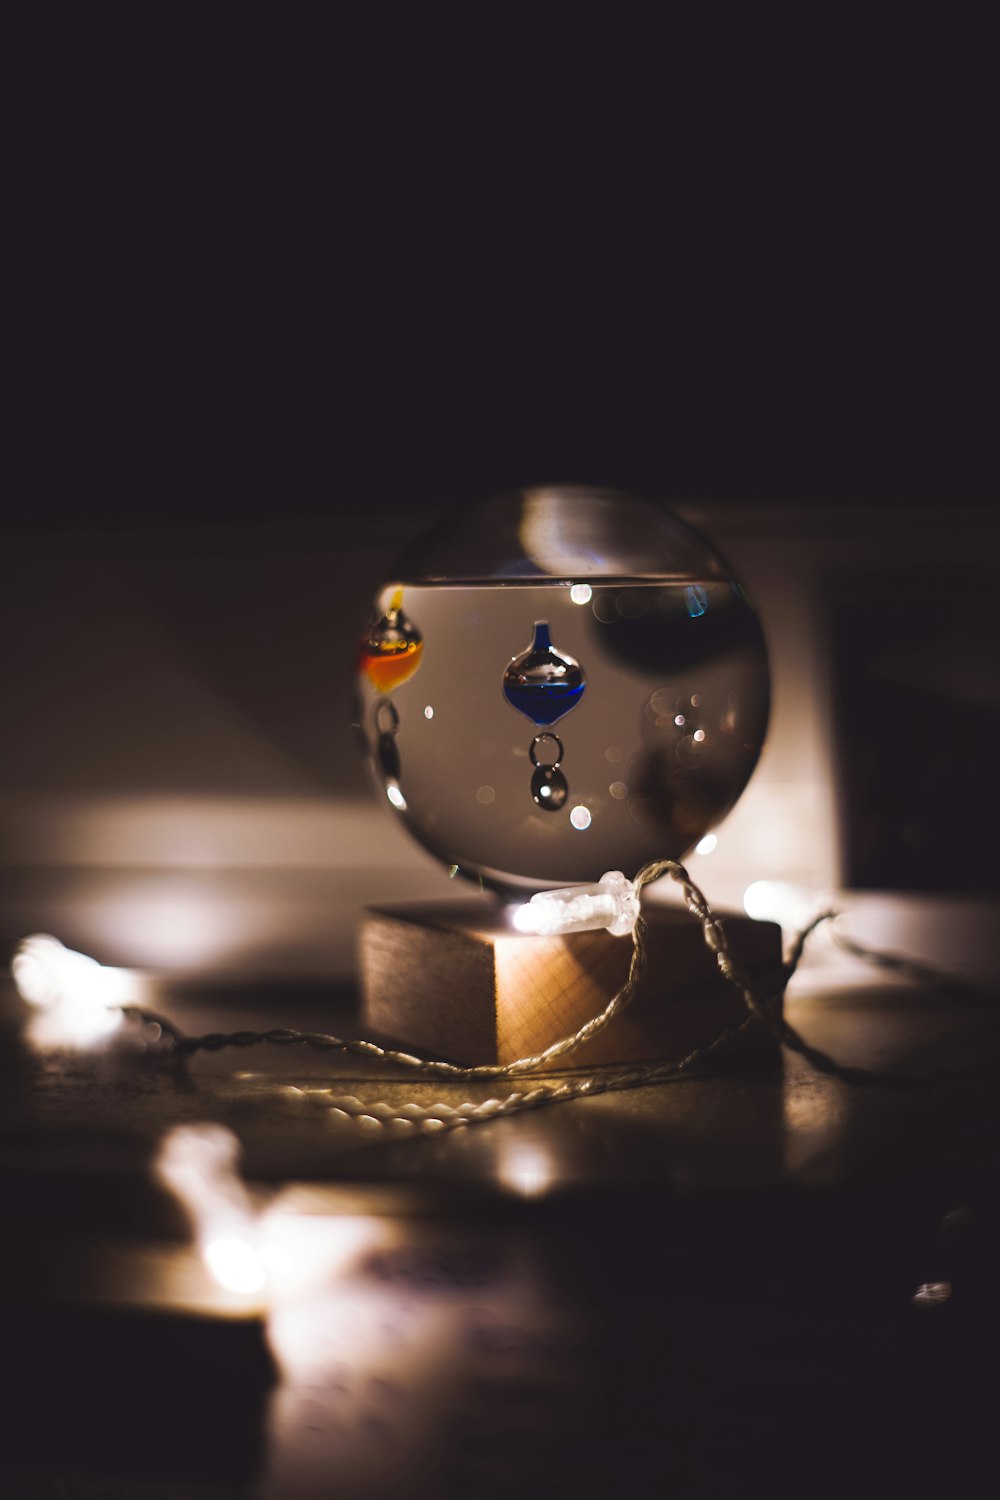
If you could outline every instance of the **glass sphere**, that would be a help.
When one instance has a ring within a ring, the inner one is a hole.
[[[562,486],[522,490],[482,503],[442,523],[414,546],[379,593],[359,653],[360,723],[378,786],[412,835],[454,872],[505,892],[588,881],[615,867],[631,875],[652,858],[679,858],[731,809],[750,777],[764,739],[770,699],[766,653],[757,615],[724,561],[699,535],[658,506],[606,489]]]

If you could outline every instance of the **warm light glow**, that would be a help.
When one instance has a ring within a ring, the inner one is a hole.
[[[193,1215],[199,1215],[219,1203],[235,1203],[243,1214],[248,1212],[245,1191],[235,1169],[240,1150],[239,1142],[233,1131],[216,1122],[173,1126],[162,1138],[157,1163],[157,1172],[164,1184],[177,1196]]]
[[[172,870],[131,883],[124,877],[111,896],[100,901],[100,924],[109,941],[119,941],[126,934],[130,946],[139,948],[150,966],[162,966],[173,971],[199,972],[209,963],[221,966],[225,959],[246,953],[252,923],[260,914],[266,922],[272,920],[272,908],[261,900],[249,921],[245,903],[224,897],[218,887]]]
[[[619,871],[604,873],[599,883],[571,886],[535,894],[530,902],[513,910],[510,919],[516,931],[545,936],[581,931],[605,929],[615,936],[623,936],[633,931],[639,912],[639,896],[634,884]]]
[[[587,829],[591,826],[592,816],[588,808],[582,805],[578,805],[571,810],[570,817],[570,822],[575,829],[582,831]]]
[[[747,915],[756,920],[771,920],[780,904],[781,890],[781,882],[755,881],[744,892],[743,905]]]
[[[122,1015],[120,1010],[69,1006],[47,1007],[31,1015],[25,1026],[24,1037],[30,1047],[41,1052],[67,1050],[81,1051],[104,1044],[122,1024]]]
[[[504,1186],[523,1197],[537,1197],[546,1192],[552,1185],[554,1177],[554,1163],[549,1153],[538,1142],[516,1141],[505,1141],[500,1151],[498,1163],[498,1178]]]
[[[814,898],[800,887],[782,881],[760,880],[752,883],[745,891],[743,904],[747,915],[756,920],[770,920],[778,923],[787,929],[797,929],[808,921],[814,906]]]
[[[708,833],[700,840],[696,846],[696,853],[703,856],[711,853],[716,849],[718,842],[717,836],[713,833]]]
[[[592,589],[590,585],[583,583],[573,585],[570,590],[570,598],[573,603],[577,605],[585,605],[592,599]]]
[[[952,1293],[952,1284],[947,1281],[922,1283],[911,1298],[912,1305],[919,1307],[929,1307],[940,1306],[950,1300]]]
[[[88,955],[67,948],[56,938],[47,934],[34,934],[22,940],[11,963],[11,973],[19,993],[28,1003],[40,1007],[59,1005],[96,1009],[119,1005],[135,1000],[141,984],[128,970],[104,966]]]
[[[206,1265],[220,1285],[225,1289],[241,1295],[248,1295],[261,1290],[264,1286],[267,1278],[259,1254],[249,1241],[233,1236],[213,1240],[204,1245],[202,1252]]]
[[[260,1259],[268,1274],[280,1278],[285,1278],[295,1271],[295,1258],[290,1249],[282,1245],[269,1242],[261,1244]]]
[[[61,987],[59,978],[64,956],[69,952],[55,939],[43,934],[36,934],[22,941],[11,963],[11,972],[18,992],[25,1001],[39,1007],[54,1003],[60,996]]]
[[[351,1212],[329,1215],[300,1210],[295,1191],[287,1189],[258,1211],[238,1171],[239,1143],[233,1132],[219,1124],[203,1123],[174,1127],[164,1135],[156,1165],[157,1176],[185,1208],[204,1266],[221,1289],[240,1297],[254,1297],[264,1293],[271,1309],[303,1297],[315,1286],[331,1280],[372,1240],[372,1222]]]
[[[517,931],[528,934],[540,934],[543,930],[545,915],[540,905],[530,902],[513,909],[510,920]]]
[[[245,1296],[261,1290],[267,1277],[260,1254],[255,1214],[247,1191],[236,1169],[241,1145],[233,1132],[223,1125],[207,1123],[174,1127],[163,1136],[156,1166],[157,1176],[184,1206],[207,1269],[222,1288]]]
[[[145,1000],[146,985],[142,977],[126,969],[104,966],[88,955],[68,949],[54,936],[36,933],[21,941],[11,962],[11,974],[20,996],[41,1013],[32,1020],[27,1032],[29,1042],[40,1047],[86,1047],[114,1031],[122,1022],[120,1006]]]
[[[255,1246],[267,1276],[270,1300],[306,1295],[311,1288],[339,1274],[360,1254],[373,1238],[373,1221],[350,1212],[331,1214],[296,1211],[295,1188],[287,1190],[262,1212],[257,1222]]]

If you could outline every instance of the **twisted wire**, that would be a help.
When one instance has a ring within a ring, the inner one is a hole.
[[[782,1046],[804,1058],[815,1070],[852,1085],[905,1089],[937,1087],[951,1075],[944,1072],[915,1075],[899,1072],[879,1072],[840,1062],[810,1043],[786,1020],[778,1003],[801,960],[808,938],[819,926],[838,916],[832,909],[819,913],[793,942],[776,996],[762,999],[731,950],[725,928],[684,866],[673,860],[656,860],[643,867],[635,878],[636,891],[666,875],[681,887],[686,908],[699,920],[703,938],[724,978],[741,994],[746,1013],[681,1058],[619,1068],[610,1068],[480,1102],[466,1101],[454,1107],[441,1100],[427,1107],[412,1101],[402,1106],[336,1095],[331,1087],[313,1086],[291,1089],[309,1103],[320,1104],[330,1115],[402,1129],[441,1130],[504,1117],[554,1103],[665,1082],[684,1075],[758,1019]],[[632,999],[646,968],[646,920],[639,915],[632,934],[633,946],[627,979],[604,1008],[574,1032],[560,1038],[539,1052],[504,1064],[465,1065],[427,1059],[373,1042],[287,1028],[185,1036],[170,1020],[138,1006],[122,1007],[127,1016],[158,1025],[176,1056],[261,1045],[304,1046],[321,1051],[347,1053],[405,1067],[426,1076],[455,1081],[497,1079],[534,1073],[551,1061],[571,1054],[607,1027]],[[837,933],[838,944],[856,956],[927,979],[940,977],[926,967],[894,955],[878,954]]]
[[[276,1028],[262,1032],[243,1030],[230,1033],[215,1032],[195,1037],[184,1037],[171,1027],[172,1041],[177,1052],[188,1055],[198,1051],[218,1051],[228,1047],[244,1048],[262,1044],[307,1046],[316,1050],[342,1052],[418,1070],[426,1075],[461,1080],[501,1078],[535,1072],[548,1063],[574,1051],[606,1028],[632,999],[646,968],[646,922],[640,915],[633,930],[633,946],[627,979],[603,1009],[574,1032],[560,1038],[539,1052],[502,1064],[462,1065],[440,1060],[427,1060],[410,1053],[363,1039],[347,1039],[324,1033],[306,1033],[288,1028]],[[657,876],[645,873],[653,866],[647,866],[635,879],[637,890]]]
[[[831,908],[822,910],[809,921],[795,936],[790,947],[785,966],[787,973],[786,984],[799,965],[809,938],[820,926],[829,921],[835,921],[839,914],[836,910]]]
[[[665,1082],[682,1075],[746,1028],[751,1018],[748,1014],[724,1028],[708,1043],[694,1048],[680,1059],[620,1069],[604,1069],[595,1073],[499,1098],[491,1098],[478,1103],[468,1100],[454,1107],[440,1100],[426,1107],[410,1102],[400,1107],[383,1102],[364,1102],[353,1096],[336,1096],[330,1087],[307,1087],[295,1090],[309,1103],[321,1105],[330,1115],[388,1127],[414,1128],[427,1132],[464,1126],[510,1116],[547,1105]]]
[[[919,1075],[902,1072],[877,1072],[860,1066],[840,1063],[829,1054],[809,1043],[787,1020],[779,1009],[766,1005],[756,993],[745,972],[731,952],[723,926],[715,916],[703,894],[684,867],[673,861],[658,861],[644,868],[657,872],[648,877],[652,879],[667,873],[681,886],[687,907],[701,922],[704,939],[725,978],[739,991],[748,1010],[763,1023],[782,1046],[802,1057],[817,1071],[857,1086],[876,1086],[893,1089],[932,1088],[944,1083],[950,1075],[943,1071]],[[786,965],[785,986],[789,981],[804,951],[804,940],[793,945],[794,966]],[[829,917],[832,913],[822,913],[808,926],[807,935]]]

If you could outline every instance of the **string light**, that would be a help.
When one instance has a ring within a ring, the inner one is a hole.
[[[241,1298],[282,1306],[304,1295],[336,1273],[376,1236],[376,1227],[370,1218],[353,1214],[317,1214],[296,1212],[284,1193],[262,1207],[256,1207],[239,1170],[240,1144],[234,1132],[219,1123],[202,1122],[171,1127],[162,1137],[155,1165],[155,1176],[179,1202],[186,1215],[204,1267],[220,1288]]]
[[[11,964],[11,973],[19,993],[28,1003],[40,1008],[67,1005],[90,1010],[121,1006],[137,998],[140,987],[129,970],[104,966],[89,955],[69,949],[56,938],[47,934],[33,934],[20,941]]]
[[[646,864],[631,883],[619,872],[610,872],[595,886],[541,893],[519,910],[535,912],[519,921],[543,924],[553,911],[562,931],[584,930],[596,924],[609,930],[630,918],[633,947],[627,980],[596,1016],[536,1054],[502,1064],[464,1065],[426,1059],[370,1041],[278,1028],[187,1037],[169,1021],[133,1005],[122,1006],[124,1014],[159,1025],[162,1041],[178,1059],[199,1051],[266,1044],[307,1046],[322,1051],[347,1053],[400,1065],[426,1076],[456,1081],[512,1078],[537,1072],[549,1062],[573,1053],[611,1023],[632,998],[644,972],[646,957],[645,922],[637,906],[643,886],[666,875],[681,886],[686,907],[696,918],[721,974],[743,998],[744,1014],[683,1057],[631,1067],[602,1070],[475,1103],[420,1105],[413,1101],[400,1106],[336,1095],[328,1088],[295,1091],[332,1113],[371,1125],[426,1130],[448,1128],[497,1119],[548,1104],[667,1081],[703,1063],[756,1018],[781,1046],[800,1055],[816,1070],[851,1084],[903,1089],[937,1087],[951,1074],[880,1073],[841,1063],[806,1041],[781,1013],[780,999],[798,963],[808,934],[837,914],[829,910],[816,916],[795,942],[775,993],[760,995],[730,949],[725,929],[684,867],[671,859]],[[216,1278],[241,1291],[267,1278],[265,1260],[256,1242],[246,1198],[231,1193],[234,1159],[231,1132],[219,1137],[220,1127],[199,1127],[201,1136],[170,1136],[161,1159],[161,1177],[173,1184],[192,1212],[206,1263]],[[877,963],[912,971],[913,965],[898,956],[871,953],[852,942],[843,943],[851,952]],[[584,906],[574,915],[572,903],[580,898]]]
[[[19,993],[39,1015],[96,1019],[107,1030],[127,1015],[158,1024],[166,1054],[181,1059],[197,1051],[268,1042],[355,1053],[399,1063],[420,1074],[457,1080],[511,1077],[533,1072],[553,1058],[570,1054],[610,1022],[630,1002],[645,966],[645,924],[639,907],[642,887],[665,874],[678,883],[723,976],[743,996],[744,1013],[686,1056],[643,1065],[598,1069],[479,1101],[390,1104],[337,1095],[328,1087],[287,1090],[324,1114],[416,1134],[501,1119],[538,1107],[676,1079],[701,1064],[756,1016],[781,1043],[819,1070],[849,1083],[922,1088],[944,1081],[947,1075],[880,1074],[842,1065],[804,1041],[782,1016],[774,995],[760,996],[729,949],[725,929],[683,866],[668,860],[644,866],[632,881],[619,871],[608,872],[595,884],[538,893],[511,915],[516,930],[545,936],[602,929],[617,937],[631,934],[633,949],[627,981],[599,1014],[537,1055],[509,1064],[467,1068],[426,1060],[372,1044],[287,1029],[185,1037],[174,1025],[137,1005],[146,989],[141,975],[107,967],[41,933],[24,940],[13,957],[12,974]],[[205,1271],[224,1292],[268,1313],[285,1370],[315,1358],[315,1296],[385,1230],[355,1214],[312,1216],[275,1201],[258,1209],[239,1172],[240,1144],[234,1132],[218,1123],[176,1125],[163,1136],[155,1167],[157,1177],[184,1207]],[[506,1190],[527,1200],[542,1197],[555,1186],[555,1166],[542,1144],[502,1131],[498,1136],[497,1177]],[[952,1296],[949,1282],[921,1284],[911,1298],[915,1308],[940,1307]],[[800,960],[808,933],[835,914],[827,910],[815,917],[793,946],[778,989],[779,997]],[[903,958],[870,952],[843,938],[840,945],[875,962],[913,970]]]
[[[258,1240],[256,1217],[246,1189],[236,1170],[240,1152],[239,1140],[231,1130],[220,1124],[177,1125],[162,1137],[155,1173],[185,1208],[205,1266],[220,1286],[238,1295],[250,1295],[262,1291],[268,1279]]]
[[[11,974],[18,993],[37,1013],[30,1028],[31,1041],[41,1046],[87,1047],[110,1035],[122,1024],[123,1008],[145,1001],[148,987],[142,977],[127,969],[105,966],[87,954],[70,949],[50,934],[32,934],[21,941],[11,961]]]
[[[793,931],[805,923],[815,908],[816,900],[803,888],[785,881],[759,880],[751,883],[744,892],[743,903],[746,914],[756,920],[767,920],[776,922],[787,930]]]
[[[615,936],[625,936],[633,931],[639,915],[639,889],[618,870],[604,873],[597,884],[573,886],[535,894],[528,903],[515,909],[511,918],[514,927],[521,933],[549,936],[589,930],[605,929]]]

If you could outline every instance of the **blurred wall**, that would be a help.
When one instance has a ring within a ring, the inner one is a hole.
[[[118,526],[7,537],[0,566],[0,679],[6,729],[0,741],[0,925],[9,940],[29,930],[49,930],[107,960],[183,971],[272,974],[346,974],[352,971],[355,915],[367,901],[455,893],[445,874],[410,841],[374,797],[351,730],[354,644],[373,592],[409,539],[433,517],[414,513],[317,522],[137,528]],[[996,578],[1000,555],[992,514],[984,509],[741,505],[676,507],[727,554],[758,604],[768,641],[775,685],[769,743],[748,791],[718,832],[716,847],[691,861],[713,898],[737,904],[753,879],[782,879],[813,889],[837,887],[841,877],[836,724],[829,661],[829,597],[838,580],[868,572],[965,568]]]

